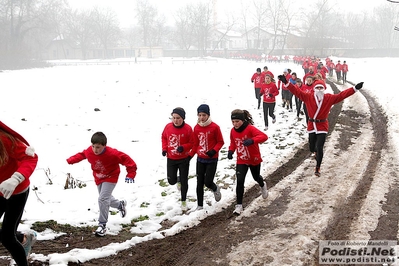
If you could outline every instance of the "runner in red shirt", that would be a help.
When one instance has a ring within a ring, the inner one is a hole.
[[[258,102],[258,109],[260,109],[261,98],[260,95],[261,85],[263,82],[263,76],[261,72],[261,68],[257,68],[256,72],[252,75],[251,80],[252,83],[254,83],[255,95],[256,98]]]

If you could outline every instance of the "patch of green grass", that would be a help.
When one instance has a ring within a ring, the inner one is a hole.
[[[33,223],[31,229],[38,232],[42,232],[46,230],[46,229],[50,229],[56,232],[67,232],[76,231],[77,229],[83,231],[93,231],[95,227],[91,226],[77,227],[72,226],[69,224],[58,224],[57,221],[53,220],[47,220],[49,221],[45,221],[37,222]]]
[[[148,215],[142,216],[144,215],[141,215],[137,218],[132,220],[132,222],[138,222],[142,221],[149,220],[149,219]]]
[[[127,224],[121,224],[122,228],[125,229],[129,229],[136,226],[135,225],[135,224],[132,220],[131,223]]]
[[[142,204],[141,202],[140,208],[146,208],[151,204],[147,202],[143,202]]]
[[[167,194],[166,192],[162,192],[161,195],[162,196],[164,197],[168,195]]]
[[[159,180],[158,181],[158,182],[161,187],[166,187],[170,185],[164,180],[166,179],[161,179]]]
[[[159,212],[161,213],[158,213],[155,215],[159,217],[165,215],[165,213],[163,212]]]

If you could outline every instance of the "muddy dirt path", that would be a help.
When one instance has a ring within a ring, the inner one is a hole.
[[[310,159],[307,145],[298,148],[294,156],[265,178],[270,190],[269,198],[265,201],[261,199],[257,185],[245,193],[245,212],[239,217],[232,216],[234,203],[221,212],[202,220],[199,225],[164,239],[147,241],[112,256],[83,263],[75,262],[68,265],[174,265],[318,265],[318,241],[326,239],[382,239],[397,240],[399,215],[398,160],[389,139],[388,119],[376,100],[368,95],[364,90],[340,104],[334,106],[329,117],[331,131],[327,139],[321,177],[313,176],[314,161]],[[122,232],[117,236],[109,236],[102,238],[93,237],[90,230],[72,230],[67,235],[52,241],[39,241],[34,248],[34,252],[39,254],[64,253],[68,251],[67,243],[76,248],[96,248],[115,242],[121,242],[132,237],[128,232]],[[35,260],[31,265],[47,265]],[[4,250],[0,250],[0,255],[4,255]],[[335,91],[335,84],[330,84]]]

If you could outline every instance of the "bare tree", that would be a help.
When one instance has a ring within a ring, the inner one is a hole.
[[[313,10],[309,12],[307,9],[302,15],[303,19],[302,21],[304,36],[306,40],[306,44],[304,48],[305,55],[309,50],[313,50],[318,49],[323,50],[325,43],[324,37],[328,35],[328,31],[333,27],[329,24],[334,18],[327,16],[332,13],[332,8],[328,6],[329,0],[320,0],[315,3]]]
[[[134,47],[136,47],[140,46],[141,41],[140,40],[140,29],[137,27],[131,27],[126,30],[123,31],[122,34],[124,38],[125,41],[129,44],[130,50],[130,55],[128,56],[132,57],[134,55],[135,57],[138,55],[134,54],[133,53]]]
[[[198,49],[199,56],[204,56],[206,49],[208,45],[209,41],[210,32],[213,27],[213,20],[212,22],[213,14],[212,5],[209,1],[209,3],[199,3],[194,7],[194,11],[193,22],[195,26],[194,29],[196,40],[196,45]]]
[[[0,0],[0,27],[1,31],[0,50],[0,56],[4,57],[13,58],[13,63],[19,59],[30,58],[39,58],[40,52],[46,41],[51,40],[51,36],[54,36],[59,26],[59,16],[67,6],[64,0]]]
[[[108,47],[111,45],[116,45],[120,37],[120,32],[119,23],[115,12],[111,8],[103,9],[96,6],[91,13],[93,24],[93,29],[95,37],[99,40],[99,42],[103,48],[104,52],[104,58],[107,58],[111,55],[108,55]]]
[[[375,47],[382,48],[392,48],[394,44],[393,39],[393,33],[391,29],[394,28],[394,24],[398,22],[398,17],[397,8],[393,8],[388,4],[382,5],[374,9],[374,17],[375,21],[374,28],[374,37],[377,42]]]
[[[274,29],[279,31],[274,34],[273,50],[276,44],[276,39],[278,38],[278,34],[282,36],[281,40],[279,44],[281,51],[280,57],[281,56],[283,56],[285,47],[287,42],[287,38],[290,33],[292,25],[292,22],[295,15],[294,11],[291,7],[291,4],[289,0],[288,1],[284,0],[280,0],[279,3],[280,10],[276,13],[276,21],[281,21],[281,23],[278,23],[277,27],[275,26],[274,25]]]
[[[151,48],[162,43],[164,36],[166,32],[165,22],[166,20],[164,15],[158,15],[158,11],[155,6],[149,4],[148,0],[138,0],[137,5],[136,13],[136,17],[138,21],[138,24],[141,30],[143,45],[150,47],[150,54],[151,52]],[[152,54],[149,55],[151,58]]]
[[[188,55],[188,51],[195,43],[195,28],[196,26],[194,22],[195,14],[195,8],[192,3],[187,5],[177,10],[175,17],[175,23],[174,40],[178,47],[186,50],[186,56]]]
[[[88,49],[94,47],[95,34],[93,28],[94,30],[94,23],[91,11],[86,10],[80,11],[75,10],[68,15],[66,19],[66,23],[65,28],[66,33],[65,36],[67,40],[71,40],[71,47],[75,43],[79,46],[82,52],[83,59],[87,58]]]
[[[138,0],[137,4],[136,17],[138,20],[138,24],[141,28],[142,32],[142,37],[143,45],[146,46],[152,46],[152,43],[156,21],[157,13],[158,13],[157,9],[153,6],[146,0]]]
[[[162,42],[164,37],[167,33],[167,28],[165,27],[166,23],[166,19],[164,15],[163,14],[159,14],[161,15],[158,15],[155,21],[153,31],[151,42],[152,46],[157,46],[161,45]]]
[[[270,26],[266,27],[271,30],[273,34],[272,47],[270,53],[272,53],[274,49],[279,48],[283,48],[284,43],[279,43],[279,38],[284,32],[288,32],[289,28],[289,25],[287,16],[288,12],[288,8],[283,0],[268,0],[267,5],[267,15],[268,19],[267,24]]]
[[[220,25],[221,29],[219,37],[215,36],[214,41],[213,49],[211,53],[211,55],[213,54],[215,50],[219,47],[219,45],[225,41],[225,37],[229,34],[235,25],[235,18],[233,17],[231,17],[226,21],[227,22]],[[217,25],[219,24],[215,24],[215,28]],[[226,47],[221,47],[224,48]],[[216,28],[215,29],[216,31]]]
[[[249,24],[248,17],[250,5],[246,4],[248,3],[244,1],[246,0],[241,0],[241,9],[240,16],[241,14],[242,27],[245,34],[246,40],[246,48],[250,47],[249,46],[249,37],[248,35],[249,29],[248,22]]]
[[[387,0],[388,2],[395,3],[399,3],[399,1]],[[394,30],[395,30],[399,31],[399,27],[395,26],[394,25]]]
[[[263,27],[266,23],[266,17],[267,19],[266,13],[268,12],[267,7],[267,6],[263,0],[253,0],[253,6],[254,6],[252,14],[255,22],[256,35],[256,39],[254,44],[253,47],[254,48],[258,50],[260,50],[264,47],[261,47],[262,43],[261,36],[261,32]]]

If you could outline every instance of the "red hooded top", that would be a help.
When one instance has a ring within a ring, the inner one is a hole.
[[[28,143],[23,137],[0,121],[0,140],[3,144],[5,149],[9,156],[8,162],[4,165],[0,167],[0,183],[8,179],[16,172],[18,172],[24,176],[25,180],[18,185],[14,191],[12,195],[18,194],[22,192],[27,190],[30,184],[29,178],[34,171],[37,165],[38,157]],[[15,144],[4,134],[2,134],[2,130],[10,134],[16,138]]]
[[[120,164],[125,166],[127,173],[127,177],[134,179],[136,175],[137,166],[133,159],[132,159],[126,154],[110,147],[106,146],[104,151],[101,154],[97,155],[94,153],[91,146],[85,150],[67,159],[68,164],[74,164],[79,162],[85,159],[90,163],[96,185],[98,185],[104,182],[117,183],[119,177],[120,171]]]

